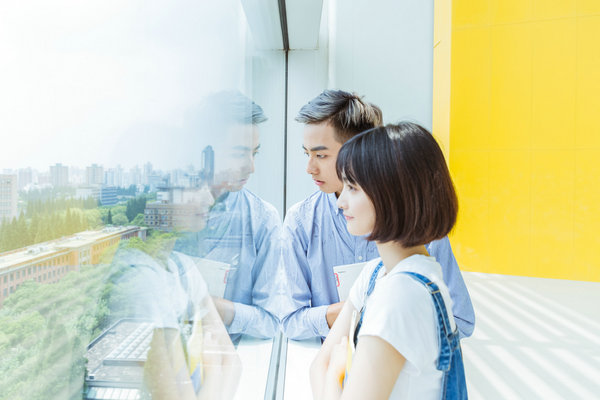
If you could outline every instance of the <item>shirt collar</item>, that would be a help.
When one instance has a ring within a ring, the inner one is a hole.
[[[335,194],[336,193],[327,193],[326,195],[328,199],[330,205],[332,209],[336,210],[336,214],[339,215],[343,212],[343,210],[337,207],[337,198]]]

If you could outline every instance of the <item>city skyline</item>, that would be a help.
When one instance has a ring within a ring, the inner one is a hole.
[[[26,3],[0,2],[0,47],[4,61],[0,78],[0,127],[4,139],[0,170],[32,167],[41,170],[57,163],[77,166],[88,165],[90,160],[106,165],[121,164],[125,169],[149,160],[167,169],[194,162],[199,156],[194,143],[203,132],[190,126],[190,119],[206,94],[225,89],[243,89],[246,77],[244,28],[228,29],[217,21],[241,21],[241,7],[233,1],[215,5],[211,2],[171,2],[167,8],[159,1],[106,2],[94,1],[80,3],[66,0],[49,3],[39,0]],[[176,15],[178,23],[174,25],[169,22]]]

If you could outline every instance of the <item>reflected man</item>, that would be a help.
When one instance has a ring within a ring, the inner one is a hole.
[[[221,92],[208,97],[204,103],[198,119],[202,135],[206,136],[213,151],[214,169],[208,164],[205,179],[215,202],[206,218],[206,228],[195,232],[188,232],[175,243],[175,250],[199,258],[204,265],[213,261],[221,264],[213,264],[213,269],[226,268],[224,293],[213,294],[216,307],[224,322],[230,335],[245,334],[262,338],[272,338],[279,327],[272,295],[277,291],[277,269],[280,253],[280,218],[275,208],[244,187],[254,170],[254,159],[260,148],[258,125],[267,119],[261,107],[238,92]]]

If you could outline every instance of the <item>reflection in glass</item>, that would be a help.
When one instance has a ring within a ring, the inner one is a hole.
[[[280,218],[274,208],[244,188],[254,169],[253,161],[259,146],[258,126],[265,116],[255,119],[252,102],[238,92],[221,92],[222,88],[247,88],[250,43],[240,3],[236,0],[213,2],[109,2],[60,0],[51,4],[37,0],[25,3],[3,1],[0,5],[0,46],[7,60],[0,78],[0,128],[10,137],[0,159],[0,399],[157,398],[230,398],[235,394],[242,366],[229,334],[271,338],[279,328],[269,291],[275,290]],[[226,105],[230,96],[243,100]],[[231,120],[232,115],[244,115],[241,120]],[[243,113],[232,112],[237,104]]]
[[[245,334],[265,338],[272,338],[278,330],[274,297],[278,289],[277,270],[279,255],[280,218],[274,207],[243,187],[254,170],[254,159],[260,148],[258,125],[266,120],[262,108],[239,92],[221,92],[208,97],[203,104],[195,124],[199,130],[207,132],[208,146],[214,150],[214,168],[207,168],[215,174],[206,185],[215,200],[207,216],[206,225],[202,230],[187,232],[175,242],[175,249],[193,257],[205,275],[218,310],[231,335]]]

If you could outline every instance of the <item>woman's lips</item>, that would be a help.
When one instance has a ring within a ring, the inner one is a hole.
[[[324,184],[325,182],[314,179],[313,179],[316,185],[320,186]]]

